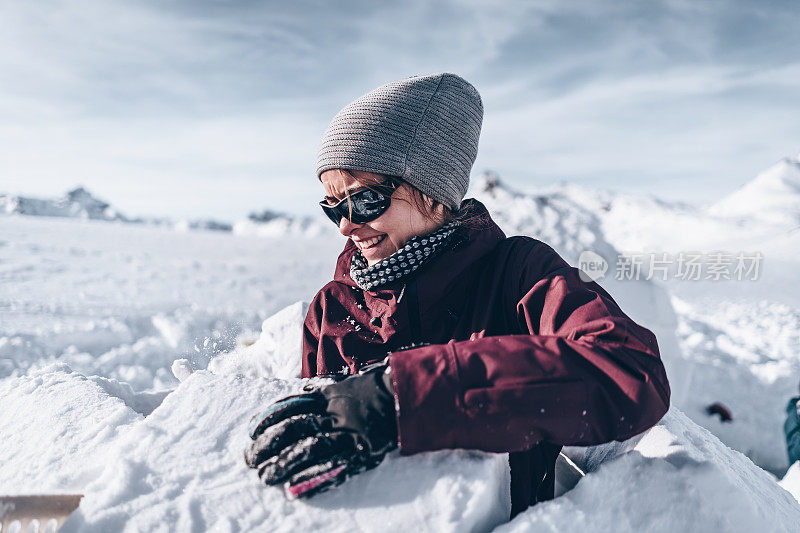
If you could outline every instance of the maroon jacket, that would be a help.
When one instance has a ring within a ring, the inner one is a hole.
[[[334,277],[314,298],[304,324],[302,376],[353,373],[363,366],[389,356],[398,410],[399,445],[402,455],[431,450],[461,448],[510,453],[512,516],[533,504],[553,497],[555,460],[563,445],[591,445],[628,438],[653,426],[669,408],[670,390],[654,334],[625,315],[607,292],[598,283],[581,281],[578,270],[568,265],[549,245],[529,237],[506,237],[479,201],[465,200],[481,223],[466,225],[455,232],[456,245],[423,267],[414,279],[373,291],[362,291],[349,276],[350,259],[357,249],[350,239],[339,258]]]

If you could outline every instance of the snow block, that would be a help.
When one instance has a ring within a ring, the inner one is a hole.
[[[755,465],[744,455],[726,447],[714,436],[673,407],[657,425],[641,435],[627,441],[582,449],[568,448],[571,457],[582,452],[582,465],[589,472],[573,490],[554,500],[540,504],[516,517],[513,521],[497,529],[497,533],[613,531],[617,533],[646,531],[652,532],[699,531],[732,532],[796,532],[800,519],[800,506],[790,494],[781,488],[769,474]]]
[[[103,452],[108,464],[102,474],[82,490],[86,498],[61,531],[318,531],[488,531],[507,520],[510,510],[508,455],[461,451],[426,453],[404,458],[393,452],[375,469],[355,476],[340,486],[306,501],[287,501],[281,488],[267,487],[244,462],[243,451],[250,440],[246,432],[250,417],[262,407],[283,396],[300,392],[306,380],[284,380],[222,375],[199,369],[190,375],[147,417],[139,422]]]
[[[299,378],[301,374],[301,358],[303,324],[308,308],[308,302],[299,301],[288,306],[266,319],[262,325],[262,331],[257,341],[249,346],[239,347],[210,361],[208,369],[217,374],[236,374],[253,377],[269,377],[285,379]]]

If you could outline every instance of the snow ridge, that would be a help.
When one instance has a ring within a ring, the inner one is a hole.
[[[280,237],[290,235],[310,237],[332,233],[330,224],[321,216],[316,218],[296,216],[267,209],[259,212],[250,213],[248,217],[233,224],[211,218],[179,219],[175,220],[165,217],[139,217],[133,218],[126,216],[106,202],[97,198],[82,186],[71,190],[61,197],[54,199],[46,199],[15,195],[0,194],[0,214],[45,217],[54,217],[109,221],[170,227],[179,232],[196,231],[209,231],[232,232],[238,235],[270,237]]]
[[[0,195],[0,213],[36,216],[64,217],[86,219],[129,222],[127,217],[120,213],[106,202],[95,197],[83,187],[78,187],[69,191],[63,196],[54,200],[33,198],[22,196]]]
[[[800,224],[800,159],[784,158],[760,174],[754,179],[737,190],[709,207],[709,213],[717,215],[733,217],[750,217],[781,225],[787,225],[791,226]]]

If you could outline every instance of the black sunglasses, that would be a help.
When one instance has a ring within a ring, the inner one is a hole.
[[[391,199],[393,192],[400,185],[393,180],[389,180],[373,188],[365,188],[349,194],[349,196],[332,205],[325,200],[321,201],[320,205],[328,218],[338,226],[343,216],[355,224],[364,224],[377,218],[385,212],[391,204]]]

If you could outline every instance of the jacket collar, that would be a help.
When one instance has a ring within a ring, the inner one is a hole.
[[[462,207],[467,209],[469,221],[459,227],[453,235],[454,245],[423,267],[415,278],[418,280],[420,294],[428,301],[436,301],[430,297],[443,293],[462,272],[472,263],[493,249],[506,236],[492,219],[484,205],[477,200],[469,198],[462,202]],[[350,266],[353,255],[357,252],[357,248],[351,239],[348,239],[343,251],[339,256],[334,275],[334,281],[340,282],[352,287],[358,287],[350,276]],[[379,292],[399,292],[403,286],[403,282],[390,284],[378,289]]]

